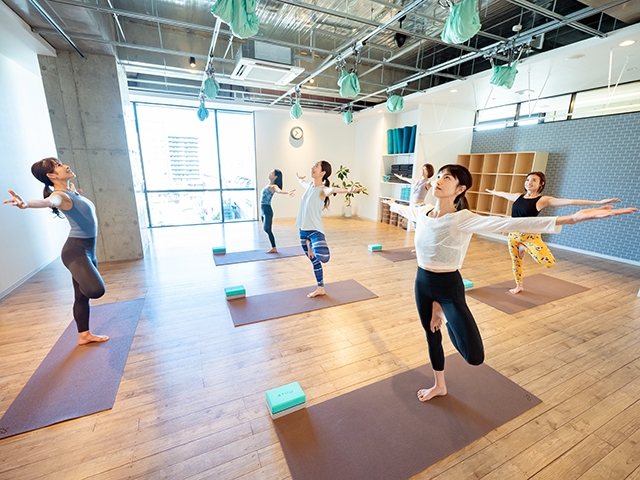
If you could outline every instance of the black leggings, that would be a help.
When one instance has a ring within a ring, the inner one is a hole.
[[[484,360],[484,350],[481,336],[475,321],[466,303],[462,278],[459,272],[435,273],[419,268],[415,283],[415,295],[417,307],[422,325],[426,333],[430,358],[433,369],[437,371],[443,371],[445,361],[441,331],[431,332],[430,325],[432,314],[432,306],[435,301],[441,304],[447,320],[446,325],[453,345],[468,363],[474,365],[481,365]]]
[[[276,248],[275,238],[272,232],[273,209],[270,205],[266,204],[262,204],[261,206],[263,225],[263,230],[267,233],[272,248]]]
[[[61,254],[62,261],[66,268],[71,272],[75,295],[73,309],[73,313],[77,326],[78,332],[81,333],[89,330],[89,299],[94,298],[99,298],[105,294],[105,285],[97,269],[98,264],[95,253],[96,249],[96,238],[75,238],[69,237],[63,247]]]

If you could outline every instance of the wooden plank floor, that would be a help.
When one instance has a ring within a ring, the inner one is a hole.
[[[315,285],[309,261],[304,257],[215,267],[210,247],[225,243],[229,252],[268,247],[266,237],[256,223],[156,229],[149,254],[141,261],[103,263],[100,267],[108,293],[94,305],[144,297],[146,301],[113,409],[0,441],[0,478],[5,479],[141,479],[288,479],[290,475],[265,405],[264,391],[292,381],[301,382],[311,405],[429,362],[413,299],[414,261],[393,263],[367,252],[368,243],[381,243],[386,249],[411,245],[413,234],[388,225],[355,219],[329,218],[325,223],[332,259],[325,267],[325,281],[355,279],[380,297],[372,300],[234,328],[224,298],[224,286],[243,284],[249,295]],[[624,479],[640,479],[640,313],[640,268],[556,249],[557,267],[549,271],[526,259],[525,275],[544,273],[589,287],[589,291],[510,316],[471,298],[467,299],[485,340],[486,363],[542,399],[542,404],[414,477],[421,479]],[[0,302],[0,416],[4,413],[71,320],[72,289],[69,275],[58,259]],[[511,279],[506,245],[477,237],[472,241],[462,273],[479,287]],[[274,221],[274,230],[280,246],[298,244],[293,220]],[[455,351],[445,334],[447,354]]]

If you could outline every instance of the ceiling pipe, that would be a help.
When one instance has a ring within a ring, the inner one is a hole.
[[[385,29],[389,25],[395,22],[400,18],[423,4],[427,0],[415,0],[414,2],[395,15],[388,21],[384,24],[379,26],[371,32],[366,34],[354,42],[353,47],[347,49],[329,62],[317,69],[304,80],[298,83],[275,101],[270,104],[271,107],[295,91],[298,88],[312,78],[316,76],[345,58],[351,55],[355,50],[359,50],[367,41]]]
[[[43,8],[36,0],[28,0],[36,9],[54,28],[74,49],[83,59],[86,59],[85,55],[82,53],[72,40]]]
[[[600,31],[574,21],[569,21],[566,17],[525,0],[507,0],[508,2],[535,12],[552,19],[563,21],[567,21],[567,25],[588,34],[602,38],[606,38],[606,34]]]

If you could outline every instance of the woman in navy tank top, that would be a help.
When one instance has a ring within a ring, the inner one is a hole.
[[[292,197],[295,195],[295,189],[287,191],[282,190],[283,186],[283,175],[281,171],[277,169],[274,169],[268,174],[269,184],[262,189],[261,194],[261,209],[263,225],[263,229],[268,236],[271,245],[271,249],[265,253],[272,254],[278,253],[274,236],[272,232],[272,222],[274,214],[271,205],[271,201],[274,194],[283,194]]]
[[[504,192],[487,189],[488,193],[504,198],[512,202],[512,217],[536,217],[543,208],[549,207],[602,205],[620,202],[617,198],[604,199],[599,201],[564,199],[541,195],[547,182],[543,172],[532,172],[527,175],[525,183],[526,194]],[[512,269],[517,287],[509,290],[514,295],[524,290],[523,283],[523,254],[527,251],[535,262],[548,268],[555,266],[555,259],[547,246],[543,241],[540,234],[520,232],[510,232],[508,246],[512,261]]]
[[[33,208],[51,208],[54,214],[60,217],[66,217],[71,227],[70,234],[62,249],[61,258],[66,268],[71,272],[75,295],[73,309],[74,319],[77,325],[79,345],[106,341],[110,338],[105,335],[94,335],[89,329],[90,299],[100,298],[105,292],[105,285],[97,269],[98,263],[96,257],[97,220],[93,203],[76,191],[70,180],[75,177],[69,166],[63,164],[55,158],[46,158],[33,164],[31,171],[34,176],[45,185],[42,200],[24,200],[13,191],[9,190],[12,198],[2,202],[22,209]]]

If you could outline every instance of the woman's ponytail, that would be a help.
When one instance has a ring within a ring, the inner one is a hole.
[[[326,173],[323,178],[323,183],[325,187],[329,187],[332,185],[328,179],[332,172],[332,168],[330,163],[322,159],[321,164],[321,170]],[[323,209],[328,209],[330,202],[330,196],[326,196],[324,200],[324,205]]]
[[[31,166],[31,171],[35,178],[44,184],[43,194],[43,198],[46,199],[52,194],[53,181],[46,175],[54,172],[55,168],[58,164],[58,160],[52,157],[48,157],[35,163]],[[63,216],[57,207],[51,207],[54,214],[62,219]]]

